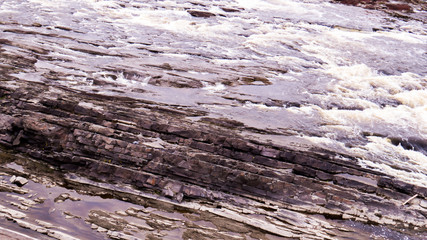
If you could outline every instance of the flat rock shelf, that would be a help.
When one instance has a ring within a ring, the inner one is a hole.
[[[269,23],[285,30],[284,21],[307,29],[313,26],[341,33],[358,32],[367,36],[397,31],[425,39],[425,29],[412,32],[401,26],[406,21],[425,24],[425,4],[413,0],[400,5],[386,3],[382,5],[358,1],[338,1],[350,5],[362,5],[366,8],[385,7],[377,11],[319,1],[294,2],[326,11],[341,8],[343,16],[354,10],[357,21],[339,26],[308,17],[302,20],[292,15],[282,19],[270,16],[263,10],[258,12],[238,1],[215,1],[208,3],[197,1],[176,1],[175,5],[161,1],[115,1],[89,4],[76,1],[62,1],[50,11],[49,1],[25,1],[18,7],[11,1],[2,1],[0,9],[0,57],[0,239],[299,239],[427,239],[427,188],[420,184],[427,173],[420,171],[421,180],[412,182],[386,171],[362,164],[361,159],[366,160],[356,149],[363,149],[373,139],[386,139],[386,144],[425,157],[426,148],[423,129],[415,138],[399,137],[398,133],[382,134],[369,129],[358,135],[357,140],[334,138],[344,150],[330,149],[310,142],[300,135],[320,138],[339,125],[301,117],[303,124],[296,126],[292,111],[304,111],[306,105],[321,111],[337,110],[363,112],[366,106],[334,105],[334,100],[321,101],[316,97],[324,96],[331,73],[322,72],[330,62],[325,58],[309,55],[299,42],[286,43],[282,55],[288,53],[290,65],[280,64],[267,54],[272,49],[262,44],[240,47],[238,40],[222,39],[231,46],[227,52],[215,40],[208,46],[186,31],[175,33],[147,22],[143,26],[124,28],[125,19],[141,9],[147,12],[163,9],[179,12],[169,24],[190,21],[189,26],[200,25],[199,30],[223,20],[244,27],[225,33],[240,38],[250,38],[252,27]],[[401,70],[392,67],[383,75],[392,76],[411,71],[414,83],[412,91],[425,91],[426,82],[415,77],[425,74],[425,52],[418,62],[400,59]],[[374,99],[362,98],[382,110],[407,104],[385,95]],[[384,24],[368,30],[351,25],[363,18],[364,14]],[[310,79],[306,84],[293,80],[281,86],[277,78],[287,75]],[[287,89],[295,86],[295,92],[282,97],[269,94],[276,87]],[[37,7],[39,15],[32,20],[18,13]],[[413,38],[409,48],[419,50],[426,46]],[[386,162],[395,170],[409,173],[398,164]],[[361,53],[360,60],[372,61],[372,69],[377,67],[372,59]],[[273,113],[276,109],[289,110],[288,115]],[[257,124],[252,117],[266,113]],[[258,13],[261,23],[251,22]],[[127,14],[122,11],[127,8],[133,10]],[[226,55],[238,51],[238,56]],[[218,66],[219,61],[229,62]]]

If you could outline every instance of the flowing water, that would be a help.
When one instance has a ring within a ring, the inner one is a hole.
[[[204,111],[209,116],[222,117],[242,122],[247,126],[267,130],[275,135],[262,137],[298,148],[298,144],[328,150],[357,158],[362,166],[380,171],[418,185],[425,185],[427,181],[427,45],[427,12],[415,10],[411,19],[396,18],[385,12],[331,3],[323,0],[241,0],[195,1],[67,0],[2,0],[0,4],[0,38],[12,42],[2,47],[5,53],[25,56],[33,52],[42,53],[32,69],[21,69],[14,76],[22,80],[40,82],[90,92],[125,96]],[[189,10],[207,11],[216,15],[208,18],[192,16]]]

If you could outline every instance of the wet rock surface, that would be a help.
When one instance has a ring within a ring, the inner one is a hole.
[[[427,188],[360,164],[358,155],[318,148],[296,137],[300,131],[314,137],[324,133],[302,128],[272,128],[269,121],[285,122],[282,115],[262,118],[265,125],[253,124],[252,116],[257,116],[260,112],[245,109],[262,108],[266,116],[277,108],[301,109],[309,102],[332,110],[337,106],[314,102],[314,86],[310,96],[270,96],[267,89],[256,95],[258,87],[278,87],[273,77],[321,68],[327,62],[300,50],[298,44],[286,45],[279,53],[291,55],[294,62],[288,66],[269,60],[260,60],[272,49],[266,46],[245,49],[241,55],[231,56],[202,42],[185,42],[188,37],[177,34],[176,47],[170,48],[173,33],[146,26],[148,39],[135,38],[137,29],[123,30],[121,25],[110,25],[92,21],[76,26],[74,21],[89,21],[74,13],[69,16],[73,21],[56,23],[17,18],[15,14],[2,16],[0,47],[0,142],[1,146],[0,221],[9,229],[37,239],[330,239],[422,239],[426,237],[427,215],[426,204]],[[254,13],[238,6],[224,4],[212,10],[202,3],[179,2],[179,12],[194,21],[217,21],[221,18],[247,17]],[[122,1],[124,5],[111,5],[116,10],[126,8],[139,9],[151,4]],[[406,61],[407,70],[423,74],[423,63]],[[244,23],[236,37],[246,38],[251,28]],[[334,31],[363,31],[342,26],[329,26]],[[403,7],[386,3],[388,9],[411,13]],[[306,88],[291,81],[280,87]],[[231,92],[215,95],[226,87],[236,88]],[[372,104],[392,104],[389,98]],[[175,61],[183,55],[188,56],[185,61]],[[338,106],[346,111],[354,106]],[[317,72],[308,72],[313,75],[324,76]],[[164,8],[161,2],[154,6]],[[207,22],[194,22],[191,26]]]
[[[368,9],[372,9],[381,10],[386,12],[393,16],[396,16],[402,18],[407,18],[405,19],[412,18],[408,15],[400,15],[393,11],[396,11],[402,13],[410,13],[416,11],[426,11],[427,5],[424,1],[414,0],[409,0],[391,1],[387,0],[383,1],[379,1],[373,0],[374,1],[364,0],[337,0],[334,2],[338,2],[343,4],[362,7]]]
[[[12,91],[3,87],[3,113],[13,111],[3,129],[2,142],[4,146],[50,164],[58,171],[78,174],[98,182],[118,184],[128,184],[141,191],[150,191],[165,197],[171,206],[193,209],[221,216],[222,222],[231,221],[242,227],[236,227],[223,223],[224,233],[193,226],[191,221],[154,220],[150,217],[143,218],[148,226],[140,227],[128,223],[122,216],[110,212],[91,210],[86,220],[95,230],[114,239],[127,239],[132,233],[151,229],[172,231],[183,238],[230,239],[236,234],[242,238],[247,235],[267,239],[265,233],[287,238],[311,237],[316,238],[345,238],[352,229],[338,221],[354,221],[359,223],[379,225],[397,234],[401,232],[416,239],[425,234],[426,221],[426,210],[417,202],[426,197],[427,189],[399,181],[374,171],[362,168],[351,160],[344,161],[333,155],[299,151],[243,138],[228,124],[224,127],[207,123],[185,120],[185,114],[167,106],[153,108],[150,104],[131,100],[70,92],[65,89],[66,95],[53,99],[42,98],[44,86],[39,86],[39,93],[29,90],[34,88],[21,83],[21,87]],[[17,221],[20,226],[61,239],[69,239],[48,228]],[[53,200],[57,203],[80,200],[65,193],[59,193]],[[18,213],[2,210],[6,217],[13,219],[26,218]],[[2,185],[3,191],[19,193],[25,191],[9,185]],[[215,207],[186,207],[198,201],[216,205]],[[403,201],[418,193],[418,200],[402,206]],[[14,206],[27,212],[28,203],[21,202]],[[74,99],[91,103],[90,107],[77,104]],[[264,220],[253,219],[252,214],[266,216]],[[20,96],[29,99],[40,99],[36,102],[13,97]],[[19,135],[20,145],[12,144]],[[167,235],[152,235],[161,239]],[[117,194],[113,191],[105,195]],[[188,229],[181,226],[191,225]]]
[[[395,199],[384,199],[352,191],[359,199],[358,208],[353,208],[358,202],[347,203],[353,207],[344,211],[336,209],[338,205],[345,209],[346,199],[339,199],[343,193],[334,192],[335,207],[325,205],[332,204],[333,200],[327,200],[319,193],[315,193],[305,202],[295,200],[292,204],[253,196],[227,193],[210,190],[208,194],[216,197],[215,202],[204,196],[196,197],[179,202],[149,189],[141,190],[125,184],[112,184],[91,180],[58,170],[53,171],[52,166],[43,164],[38,161],[12,155],[16,159],[12,162],[2,160],[1,174],[2,184],[9,187],[10,193],[3,189],[0,193],[0,213],[2,225],[10,229],[1,236],[8,236],[18,232],[20,239],[165,239],[173,238],[188,239],[294,239],[304,238],[311,239],[363,239],[382,238],[397,239],[405,237],[412,239],[423,239],[423,231],[422,226],[417,230],[401,226],[396,229],[398,210],[402,202]],[[30,179],[28,184],[18,191],[12,191],[14,186],[7,183],[13,174],[25,176]],[[414,214],[424,208],[424,200],[417,198],[404,207],[406,220],[409,211]],[[376,207],[370,206],[367,202],[373,203],[377,199]],[[60,201],[58,199],[74,199],[74,201]],[[3,151],[3,156],[9,155]]]

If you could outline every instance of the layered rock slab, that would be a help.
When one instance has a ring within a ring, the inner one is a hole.
[[[324,152],[292,150],[285,146],[261,142],[241,135],[244,125],[226,127],[201,120],[197,121],[187,118],[204,113],[187,111],[169,106],[126,98],[122,98],[58,89],[54,97],[50,94],[53,87],[38,83],[14,82],[19,88],[10,88],[2,81],[1,144],[5,147],[51,164],[64,171],[73,172],[97,181],[129,184],[142,191],[154,191],[179,203],[185,203],[200,199],[214,203],[227,203],[244,209],[248,203],[235,200],[241,198],[262,203],[270,202],[273,218],[285,221],[284,225],[288,234],[278,234],[283,237],[313,236],[320,237],[340,235],[326,231],[313,232],[297,229],[284,219],[296,214],[301,218],[317,215],[333,221],[346,220],[369,224],[379,224],[398,231],[404,229],[415,237],[425,232],[426,220],[426,209],[419,205],[427,193],[425,188],[401,182],[377,172],[360,167],[352,158]],[[403,202],[415,194],[419,197],[403,206]]]

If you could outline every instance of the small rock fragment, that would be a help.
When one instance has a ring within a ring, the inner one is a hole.
[[[10,181],[11,183],[16,185],[20,187],[21,187],[28,183],[28,180],[22,177],[18,176],[18,177],[14,175],[14,176],[11,177]]]
[[[176,195],[176,199],[180,204],[182,201],[184,196],[183,193],[179,193],[177,194]]]
[[[119,210],[121,211],[116,211],[116,214],[122,216],[128,216],[128,214],[124,211],[123,211]]]
[[[12,145],[15,146],[19,145],[20,144],[20,140],[23,135],[23,130],[21,130],[18,134],[14,141],[13,141]]]
[[[222,10],[226,12],[240,12],[240,10],[238,9],[233,8],[221,7]]]
[[[38,219],[34,220],[36,221],[36,223],[44,227],[45,228],[49,228],[47,229],[52,228],[54,227],[54,225],[48,222],[43,221]]]
[[[102,233],[103,232],[107,232],[108,230],[102,227],[98,227],[97,230],[97,231]]]
[[[16,207],[20,209],[21,210],[27,210],[30,209],[26,206],[24,206],[20,204],[14,202],[10,202],[11,205]]]
[[[40,228],[35,229],[35,231],[40,233],[43,234],[47,234],[48,233],[48,229],[40,227]]]
[[[404,11],[408,12],[412,11],[412,8],[407,4],[386,4],[386,7],[391,10],[400,11]]]
[[[82,199],[74,197],[73,197],[68,193],[63,193],[61,194],[57,197],[54,199],[54,202],[60,203],[63,202],[68,199],[72,201],[79,201]]]
[[[165,188],[167,189],[163,189],[162,192],[165,196],[169,197],[173,197],[174,195],[173,191],[169,188]]]
[[[203,11],[191,10],[186,11],[192,16],[195,17],[209,18],[210,17],[216,16],[215,14],[208,12]]]
[[[75,218],[80,219],[82,218],[79,216],[77,216],[67,211],[64,211],[63,214],[64,214],[66,219],[71,219]]]
[[[35,199],[34,198],[34,202],[41,204],[43,204],[46,199],[47,198],[39,197]]]

